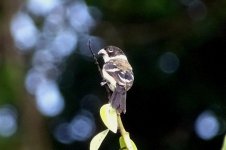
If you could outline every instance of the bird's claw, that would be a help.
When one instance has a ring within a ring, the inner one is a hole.
[[[107,81],[103,81],[99,84],[102,86],[106,85],[107,83]]]

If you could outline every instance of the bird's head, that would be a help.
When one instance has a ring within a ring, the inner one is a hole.
[[[110,61],[108,60],[114,59],[119,57],[123,57],[123,59],[126,59],[125,55],[121,49],[115,46],[108,46],[102,49],[98,52],[98,55],[102,56],[105,62]]]

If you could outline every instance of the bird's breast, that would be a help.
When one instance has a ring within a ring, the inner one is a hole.
[[[116,87],[116,83],[115,79],[111,76],[103,69],[103,71],[102,71],[104,79],[106,79],[108,83],[108,85],[112,92],[113,91],[114,91]]]

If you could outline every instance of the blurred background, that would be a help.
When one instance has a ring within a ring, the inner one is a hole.
[[[87,43],[91,39],[91,46],[95,52],[106,45],[114,45],[120,47],[127,55],[131,64],[134,68],[135,82],[127,97],[127,113],[121,117],[126,129],[130,133],[131,137],[136,144],[139,150],[217,150],[221,148],[226,127],[226,88],[225,75],[226,25],[226,0],[142,0],[138,1],[122,0],[107,1],[103,0],[30,0],[25,1],[19,0],[2,0],[0,4],[0,134],[0,150],[88,150],[91,138],[105,128],[99,117],[99,108],[107,102],[105,89],[100,86],[101,78],[91,56]],[[114,150],[119,149],[118,139],[119,135],[110,133],[104,141],[101,150]]]

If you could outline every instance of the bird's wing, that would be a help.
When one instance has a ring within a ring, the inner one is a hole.
[[[111,76],[115,79],[117,84],[125,86],[125,87],[127,90],[132,86],[134,78],[132,70],[130,68],[123,65],[122,62],[116,61],[118,62],[112,61],[108,61],[110,62],[106,62],[104,66],[105,71]]]

